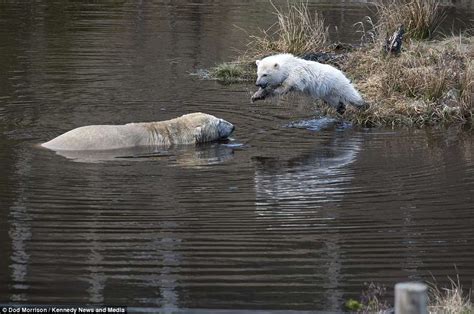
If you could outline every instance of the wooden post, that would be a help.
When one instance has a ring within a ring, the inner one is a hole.
[[[395,285],[395,314],[427,314],[428,312],[427,306],[428,302],[427,286],[423,283],[411,282],[407,282],[405,283],[399,283]]]

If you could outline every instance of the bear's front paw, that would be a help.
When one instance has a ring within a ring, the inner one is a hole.
[[[271,92],[266,89],[260,88],[259,88],[257,92],[256,91],[252,97],[251,96],[251,101],[252,103],[256,101],[265,99],[267,96],[271,94]]]
[[[258,93],[256,93],[253,95],[252,96],[250,100],[251,100],[251,103],[253,103],[259,100],[260,100],[264,99],[260,97],[262,96],[256,95]]]

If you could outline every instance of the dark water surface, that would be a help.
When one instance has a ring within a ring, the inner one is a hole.
[[[138,1],[134,2],[60,1],[12,2],[0,2],[0,267],[0,303],[37,304],[113,304],[148,308],[340,310],[345,299],[358,297],[366,282],[375,282],[391,286],[398,281],[437,278],[441,284],[458,272],[464,287],[471,287],[474,276],[474,149],[472,132],[461,133],[456,130],[389,130],[352,128],[343,122],[316,118],[310,103],[266,102],[251,106],[252,84],[226,86],[192,77],[189,73],[233,57],[235,48],[243,48],[246,36],[238,27],[252,30],[272,24],[273,18],[267,1]],[[64,157],[34,146],[73,128],[91,124],[112,124],[169,119],[193,111],[203,111],[233,122],[237,128],[230,142],[159,152],[124,151],[119,154],[78,154]],[[366,6],[356,2],[314,3],[339,30],[339,40],[357,41],[352,25],[368,13]],[[449,19],[459,25],[472,21],[474,8],[470,0],[450,9]]]

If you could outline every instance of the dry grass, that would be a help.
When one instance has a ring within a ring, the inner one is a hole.
[[[430,313],[442,313],[451,314],[474,313],[474,309],[473,305],[470,300],[469,295],[464,296],[463,289],[458,275],[455,282],[453,279],[449,278],[450,283],[450,287],[446,288],[440,288],[434,283],[429,283],[430,305],[429,309]]]
[[[406,31],[405,38],[418,39],[430,39],[436,32],[445,16],[444,12],[441,7],[438,0],[377,0],[375,4],[378,21],[375,25],[380,36],[385,36],[392,33],[397,29],[399,25],[403,24]]]
[[[343,65],[345,72],[356,79],[358,88],[372,107],[363,112],[347,111],[347,117],[356,123],[368,126],[421,126],[438,124],[465,123],[472,123],[474,107],[472,103],[474,83],[474,67],[472,59],[474,48],[474,37],[450,37],[441,41],[415,42],[406,43],[403,53],[397,58],[391,58],[382,54],[379,47],[374,46],[356,51],[349,55],[347,63]]]
[[[347,110],[344,117],[358,125],[369,126],[413,126],[418,127],[443,124],[474,124],[474,37],[469,35],[451,36],[437,41],[417,40],[431,38],[438,28],[444,17],[443,11],[436,0],[377,0],[375,23],[369,17],[365,23],[358,23],[359,29],[367,45],[346,54],[344,59],[337,63],[353,82],[371,107],[365,111]],[[235,62],[221,64],[210,70],[210,78],[230,82],[253,80],[256,74],[254,60],[271,54],[287,52],[299,55],[329,50],[328,31],[320,15],[309,10],[307,1],[294,4],[287,3],[286,9],[278,8],[270,2],[274,9],[277,22],[269,29],[258,35],[249,35],[248,50]],[[393,32],[400,24],[404,24],[407,31],[401,54],[397,57],[386,56],[381,51],[381,44],[387,33]],[[338,115],[330,108],[323,106],[319,110],[330,115]]]
[[[220,64],[211,69],[208,74],[211,79],[216,79],[228,83],[252,80],[255,78],[255,60],[262,58],[269,55],[280,53],[291,53],[297,55],[304,55],[305,53],[321,51],[327,49],[329,45],[329,37],[328,30],[325,26],[323,18],[317,11],[311,12],[307,2],[301,2],[294,4],[287,3],[286,8],[278,8],[270,1],[277,19],[276,23],[266,30],[262,30],[260,35],[249,35],[248,49],[234,62],[228,62]]]
[[[474,100],[474,56],[471,56],[466,66],[461,82],[461,92],[460,97],[463,107],[463,111],[470,111],[471,115],[471,121],[474,122],[474,114],[473,110],[474,104],[473,106]],[[471,54],[474,54],[471,49]]]
[[[309,10],[307,1],[294,4],[287,3],[286,9],[276,7],[271,1],[270,3],[274,9],[274,13],[277,18],[277,22],[268,29],[262,31],[260,35],[249,35],[250,40],[248,44],[248,50],[245,54],[246,59],[254,60],[266,56],[277,53],[291,53],[297,55],[302,55],[309,52],[321,51],[327,48],[329,44],[329,37],[328,30],[321,15],[316,11],[313,13]]]
[[[458,314],[469,314],[474,313],[474,305],[470,299],[471,290],[464,290],[460,281],[459,275],[456,275],[456,281],[449,277],[450,287],[441,287],[433,276],[433,282],[427,282],[429,299],[428,308],[429,313]],[[362,293],[359,300],[350,299],[345,303],[346,309],[352,312],[364,314],[367,313],[393,313],[393,306],[387,302],[386,288],[382,285],[371,282],[370,284],[365,284],[365,288]]]

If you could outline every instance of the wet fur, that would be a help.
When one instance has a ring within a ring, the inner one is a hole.
[[[284,95],[290,92],[300,92],[315,98],[321,99],[336,109],[340,112],[344,111],[346,105],[352,105],[358,108],[362,108],[366,105],[359,93],[341,71],[332,66],[302,59],[289,54],[279,54],[256,61],[258,67],[257,72],[258,77],[256,84],[261,87],[252,97],[252,101],[263,99],[269,96]]]
[[[157,122],[139,123],[131,123],[123,125],[95,125],[80,127],[65,133],[48,142],[42,144],[43,147],[55,150],[102,150],[146,146],[167,147],[172,145],[193,144],[207,142],[217,140],[223,137],[226,137],[232,133],[233,126],[226,121],[204,113],[192,113],[170,120]]]

